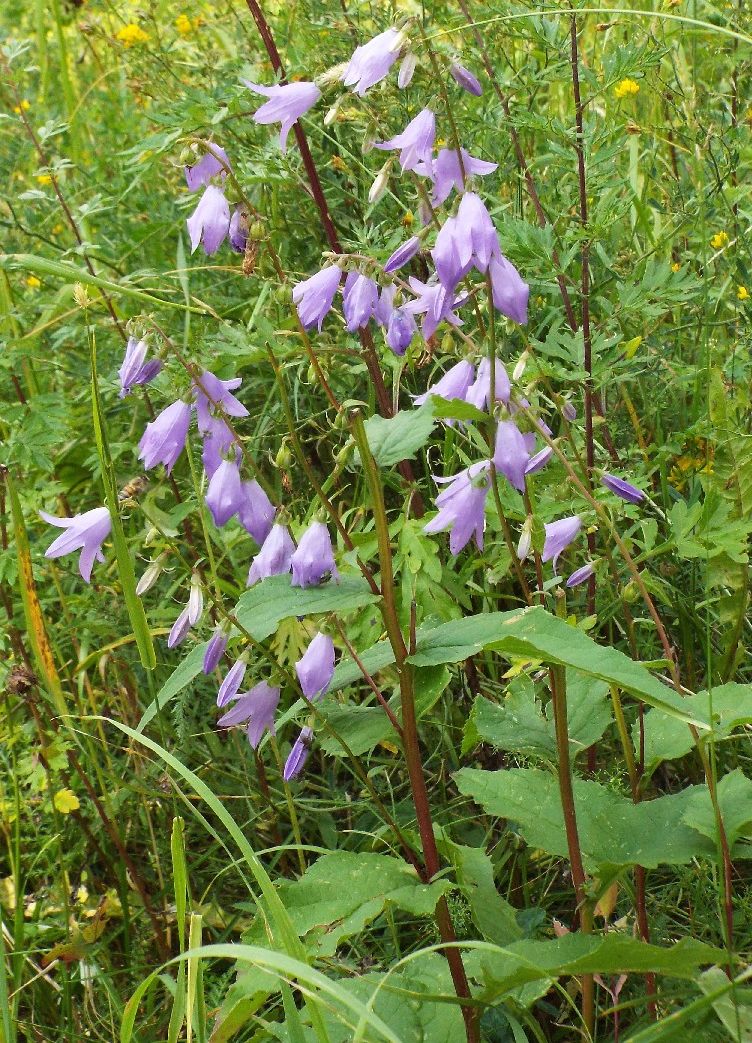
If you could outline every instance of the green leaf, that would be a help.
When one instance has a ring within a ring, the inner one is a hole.
[[[440,841],[440,850],[454,865],[458,883],[469,900],[474,923],[485,939],[500,945],[506,945],[522,938],[523,932],[518,924],[514,907],[498,893],[494,878],[493,864],[488,854],[481,847],[470,847],[454,843],[444,835]]]
[[[752,829],[752,783],[739,768],[720,778],[717,784],[717,798],[729,846],[732,847],[740,837],[749,837]],[[718,836],[715,813],[706,788],[702,786],[690,802],[683,816],[683,821],[688,825],[716,843]]]
[[[750,990],[741,990],[737,988],[733,993],[726,992],[715,1000],[712,1005],[719,1019],[729,1033],[734,1043],[748,1043],[752,1038],[752,1006],[749,1002]],[[720,967],[712,967],[698,977],[698,984],[703,993],[707,996],[722,990],[729,985],[729,979]],[[740,991],[744,993],[748,1001],[745,1005],[741,1001]]]
[[[485,425],[489,424],[489,415],[471,404],[460,399],[446,399],[437,395],[430,395],[429,400],[432,406],[434,419],[454,419],[462,421],[472,421]]]
[[[208,644],[208,640],[193,647],[181,662],[162,687],[153,701],[147,708],[137,726],[136,731],[140,733],[163,708],[202,671],[204,655]]]
[[[416,409],[401,410],[393,418],[385,418],[375,415],[366,421],[364,425],[371,452],[378,466],[388,467],[410,458],[426,443],[432,432],[435,422],[432,406],[428,403]]]
[[[579,836],[584,860],[590,868],[641,865],[648,869],[663,864],[686,864],[698,857],[715,858],[715,845],[687,825],[682,818],[699,793],[709,799],[706,786],[697,786],[638,804],[592,780],[574,779],[574,792]],[[464,768],[453,775],[459,791],[480,804],[486,812],[512,821],[530,846],[564,858],[569,857],[558,783],[553,774],[534,768],[491,771]]]
[[[387,640],[383,640],[363,651],[358,653],[358,658],[371,676],[394,664],[395,658],[391,645]],[[363,680],[363,675],[359,667],[352,659],[343,658],[336,668],[329,691],[334,692],[346,687],[358,680]]]
[[[381,707],[363,707],[350,703],[343,705],[335,705],[330,708],[325,704],[320,708],[332,728],[341,736],[353,755],[360,756],[371,751],[382,741],[397,738],[394,728]],[[335,736],[322,731],[320,747],[326,754],[344,756],[346,751]]]
[[[273,634],[282,620],[292,617],[299,617],[336,611],[347,612],[373,604],[377,599],[361,576],[344,578],[338,582],[332,581],[318,586],[304,587],[292,586],[289,575],[276,575],[268,578],[250,588],[241,596],[235,611],[238,620],[257,642],[264,640]]]

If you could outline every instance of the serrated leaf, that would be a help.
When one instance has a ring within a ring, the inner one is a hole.
[[[426,443],[432,432],[435,422],[432,406],[428,403],[416,409],[399,411],[394,417],[386,418],[376,415],[368,419],[364,425],[370,450],[378,466],[388,467],[410,458]]]
[[[250,588],[241,596],[235,611],[238,620],[257,642],[264,640],[273,634],[282,620],[294,616],[300,617],[337,611],[348,612],[374,603],[377,599],[364,579],[360,577],[347,577],[338,582],[332,581],[317,586],[303,587],[292,586],[290,577],[286,575],[276,575],[268,578]]]

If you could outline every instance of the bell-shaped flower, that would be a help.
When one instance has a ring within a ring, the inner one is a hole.
[[[241,254],[245,252],[248,240],[248,223],[246,213],[242,206],[238,205],[234,209],[231,216],[228,234],[230,245],[234,252]]]
[[[274,521],[275,509],[268,496],[256,480],[242,482],[242,496],[238,510],[238,516],[240,523],[252,537],[260,547],[263,544],[270,532]]]
[[[338,578],[331,539],[326,524],[314,520],[304,533],[291,559],[292,575],[292,585],[302,587],[320,584],[326,575],[331,575],[334,579]]]
[[[425,283],[411,276],[409,282],[411,288],[417,296],[403,305],[404,309],[408,314],[423,315],[422,331],[423,337],[427,340],[432,337],[441,321],[446,321],[452,325],[457,326],[463,325],[453,311],[462,305],[467,298],[463,296],[458,297],[439,282]]]
[[[456,399],[465,400],[467,392],[473,379],[474,371],[473,365],[466,359],[457,363],[446,372],[435,384],[431,385],[425,393],[415,397],[414,403],[419,406],[426,402],[429,397],[433,395],[449,400]]]
[[[485,503],[490,486],[488,461],[484,460],[471,466],[448,480],[450,484],[438,495],[435,502],[439,512],[424,528],[425,533],[435,533],[450,529],[450,552],[456,556],[473,536],[479,550],[483,550],[483,538],[485,523]]]
[[[471,94],[478,97],[482,95],[482,87],[478,79],[467,69],[454,61],[450,67],[450,74],[455,81],[462,89]]]
[[[183,449],[187,438],[191,409],[190,404],[180,399],[165,409],[152,422],[148,423],[139,444],[139,458],[143,461],[145,468],[150,469],[160,463],[164,464],[169,474]]]
[[[298,777],[301,773],[308,758],[309,753],[313,738],[313,732],[311,728],[306,726],[301,731],[286,760],[283,771],[283,778],[286,783]]]
[[[491,392],[490,382],[491,369],[489,359],[485,356],[479,364],[474,382],[470,386],[465,397],[466,401],[481,410],[485,410],[489,403]],[[511,387],[505,367],[497,357],[494,368],[495,384],[494,392],[496,400],[506,404],[510,401]]]
[[[580,517],[576,515],[549,523],[544,525],[545,533],[544,547],[541,558],[543,562],[552,561],[553,569],[556,574],[558,558],[562,553],[572,542],[580,531],[582,522]]]
[[[531,456],[524,472],[528,475],[535,473],[547,465],[553,455],[554,451],[552,447],[547,446],[532,456]]]
[[[146,384],[152,380],[162,370],[162,363],[158,358],[145,362],[145,357],[148,350],[148,344],[146,339],[138,340],[130,336],[127,342],[125,355],[119,371],[121,389],[119,393],[120,398],[126,397],[134,386]]]
[[[397,29],[391,28],[373,38],[368,43],[358,46],[352,55],[341,77],[343,84],[352,88],[358,95],[363,96],[365,91],[385,77],[397,59],[404,40],[404,34]]]
[[[238,389],[243,381],[238,376],[224,381],[205,369],[197,382],[193,382],[192,389],[196,406],[198,427],[202,435],[211,431],[211,423],[214,418],[223,414],[235,418],[248,416],[248,410],[231,392]]]
[[[404,355],[412,340],[417,328],[414,318],[403,306],[393,310],[388,322],[386,332],[386,341],[391,350],[399,357]]]
[[[271,576],[289,572],[295,547],[288,530],[284,525],[274,523],[260,550],[253,559],[248,575],[247,586]]]
[[[500,253],[491,260],[489,269],[491,280],[493,305],[504,315],[521,325],[526,325],[528,320],[528,313],[529,285],[523,281],[517,269]]]
[[[419,236],[414,236],[399,246],[390,256],[383,267],[384,273],[388,274],[397,271],[410,261],[419,251],[421,242]]]
[[[206,504],[211,512],[215,525],[220,527],[226,524],[237,512],[243,499],[243,491],[239,468],[237,461],[228,459],[222,461],[210,480],[205,499]]]
[[[473,156],[463,148],[459,150],[445,148],[440,150],[432,164],[421,165],[416,172],[433,180],[434,187],[432,197],[433,206],[439,206],[445,202],[453,188],[460,193],[466,190],[468,178],[475,175],[484,176],[496,171],[498,164],[482,160]]]
[[[247,666],[247,660],[243,655],[232,666],[223,680],[218,691],[216,703],[219,708],[223,707],[236,698],[243,681]]]
[[[640,504],[645,498],[645,493],[634,485],[609,473],[604,473],[600,480],[602,485],[617,496],[627,502],[634,504]]]
[[[354,270],[347,275],[343,292],[343,312],[346,322],[346,329],[351,332],[366,326],[376,310],[379,298],[379,290],[375,282],[367,276]]]
[[[95,560],[102,562],[105,560],[101,550],[102,543],[109,536],[111,529],[111,517],[107,507],[100,507],[69,518],[53,516],[41,510],[39,515],[49,524],[66,530],[54,540],[44,554],[47,559],[56,559],[80,549],[79,566],[79,573],[86,582],[90,582],[92,568]]]
[[[186,606],[180,613],[176,619],[168,635],[167,644],[168,649],[172,649],[180,644],[184,640],[191,628],[189,606]]]
[[[217,721],[218,726],[226,728],[238,725],[246,725],[248,740],[253,749],[257,748],[265,730],[269,730],[271,735],[275,734],[274,716],[279,702],[280,694],[279,687],[270,686],[265,682],[260,682],[249,691],[239,696],[234,706]]]
[[[193,214],[187,219],[186,223],[190,239],[192,254],[198,247],[202,242],[206,255],[212,255],[218,251],[229,231],[230,219],[229,205],[222,189],[214,185],[208,184]]]
[[[525,490],[525,481],[526,467],[529,461],[529,454],[526,440],[513,421],[499,421],[497,428],[493,460],[496,470],[504,475],[510,483],[522,494]]]
[[[595,564],[592,562],[588,562],[570,575],[566,581],[566,587],[570,589],[588,580],[595,573]]]
[[[224,149],[212,142],[205,143],[206,151],[200,160],[192,166],[185,166],[185,172],[186,182],[189,190],[193,192],[208,185],[213,177],[219,176],[224,180],[227,172],[230,168],[230,162]]]
[[[326,266],[313,276],[295,286],[292,295],[297,308],[299,318],[303,326],[307,329],[315,325],[321,330],[324,319],[330,310],[337,290],[341,281],[342,271],[336,264]]]
[[[213,417],[210,421],[208,431],[204,433],[203,442],[202,461],[207,477],[211,478],[224,460],[233,456],[233,446],[235,460],[239,463],[242,454],[241,448],[226,421],[218,417]]]
[[[400,149],[400,164],[403,171],[415,169],[420,163],[431,163],[432,153],[436,130],[434,113],[426,107],[407,126],[403,132],[382,143],[377,143],[375,147],[382,150]]]
[[[301,659],[296,662],[295,669],[304,696],[309,700],[314,701],[324,695],[330,684],[334,673],[335,659],[335,651],[332,639],[327,635],[319,633],[313,638]]]
[[[224,654],[228,643],[228,636],[227,627],[224,623],[220,623],[215,630],[207,645],[204,655],[202,670],[204,674],[209,675],[216,669]]]
[[[269,99],[254,113],[253,118],[257,124],[266,125],[278,122],[281,124],[280,133],[280,145],[282,152],[286,151],[288,133],[297,120],[314,106],[321,96],[321,91],[314,82],[300,81],[266,87],[243,79],[244,85],[254,92],[265,96]]]

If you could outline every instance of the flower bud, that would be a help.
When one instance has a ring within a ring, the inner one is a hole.
[[[147,592],[155,583],[163,570],[163,557],[161,556],[149,564],[139,580],[136,587],[136,595],[141,596]]]
[[[408,51],[402,60],[398,76],[398,88],[403,89],[409,85],[413,77],[417,64],[417,57],[414,52]]]
[[[144,546],[150,546],[162,537],[158,529],[154,526],[150,526],[144,540]]]
[[[292,459],[292,455],[287,443],[283,441],[275,457],[275,465],[278,469],[283,470],[289,469]]]
[[[335,120],[341,107],[345,95],[341,95],[330,108],[325,115],[323,120],[324,126],[330,126]]]
[[[517,548],[517,554],[518,558],[522,563],[529,555],[532,543],[532,532],[533,518],[529,514],[523,524]]]
[[[388,185],[391,161],[387,161],[383,166],[377,175],[372,184],[368,194],[368,199],[369,203],[374,204],[383,197]]]
[[[521,355],[515,366],[512,374],[512,378],[515,382],[520,380],[525,370],[529,357],[529,353],[525,350]]]
[[[193,572],[191,579],[191,584],[188,605],[188,617],[190,625],[193,626],[198,622],[203,612],[203,594],[201,580],[197,572]]]

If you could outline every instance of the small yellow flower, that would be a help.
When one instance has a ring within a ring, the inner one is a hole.
[[[30,109],[30,105],[29,100],[23,99],[19,106],[15,106],[13,110],[15,114],[19,114],[23,111],[27,111]]]
[[[119,40],[127,47],[148,42],[148,34],[138,25],[133,23],[124,26],[117,32],[116,37]]]
[[[38,289],[41,285],[41,281],[35,276],[31,275],[26,278],[26,284],[29,288]]]
[[[745,286],[739,285],[737,289],[737,298],[740,302],[749,299],[749,293]]]
[[[80,803],[75,793],[69,789],[62,789],[55,794],[53,799],[56,810],[62,814],[66,815],[79,809]]]
[[[681,269],[681,264],[677,262],[673,262],[675,263],[672,263],[671,268],[672,272],[676,273],[680,271]]]
[[[618,83],[614,89],[615,96],[619,99],[622,99],[629,96],[633,96],[638,94],[640,90],[639,84],[631,78],[625,78]]]
[[[341,172],[347,170],[346,165],[343,159],[339,155],[334,155],[331,160],[331,166],[336,170]]]
[[[710,241],[710,246],[714,249],[720,249],[729,242],[729,236],[724,230],[713,235]]]
[[[181,13],[175,21],[175,25],[178,32],[181,36],[188,36],[194,31],[194,25],[189,17],[185,13]]]
[[[404,227],[411,227],[414,222],[414,217],[411,211],[406,211],[402,218],[402,223]]]
[[[41,185],[46,185],[52,183],[52,176],[49,174],[40,174],[36,176],[36,181]]]
[[[62,223],[57,223],[52,229],[52,235],[59,235],[64,231],[65,227]]]

